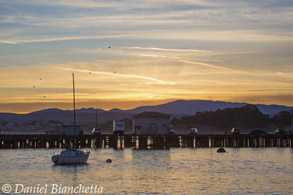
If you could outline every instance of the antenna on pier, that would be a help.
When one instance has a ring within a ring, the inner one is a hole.
[[[97,106],[95,110],[96,112],[96,129],[98,125],[98,118],[97,114],[98,116],[97,110]]]
[[[292,120],[291,124],[290,135],[292,135],[293,129],[293,110],[291,110],[291,114]]]
[[[74,133],[76,136],[76,117],[75,102],[75,86],[74,77],[74,73],[72,73],[73,83],[73,102],[74,116]]]

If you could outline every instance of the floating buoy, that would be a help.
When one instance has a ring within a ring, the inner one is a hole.
[[[220,148],[216,151],[219,153],[226,153],[226,150],[225,149],[221,147],[222,148]]]
[[[107,159],[106,161],[107,163],[111,163],[113,161],[111,159]]]

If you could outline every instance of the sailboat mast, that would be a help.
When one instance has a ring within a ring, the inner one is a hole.
[[[76,136],[76,111],[75,108],[76,110],[75,105],[75,86],[74,77],[74,73],[72,73],[73,83],[73,102],[74,116],[74,132]]]

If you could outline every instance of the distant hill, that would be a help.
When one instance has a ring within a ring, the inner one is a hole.
[[[34,112],[27,114],[22,114],[4,113],[0,113],[0,122],[2,121],[15,122],[38,121],[47,121],[52,120],[64,122],[66,123],[73,122],[73,111],[67,110],[55,110],[47,109],[49,110],[45,110]],[[120,113],[101,111],[103,110],[98,110],[98,121],[100,122],[104,122],[108,120],[120,120],[126,118],[131,118],[133,114],[125,113]],[[76,110],[77,122],[93,122],[96,120],[95,109],[91,110],[86,109],[82,109],[80,110]]]
[[[183,115],[193,115],[197,112],[212,111],[216,111],[217,109],[234,108],[241,107],[247,105],[247,103],[236,103],[220,101],[197,100],[179,100],[171,102],[168,103],[155,106],[144,106],[129,110],[124,111],[130,113],[140,113],[146,111],[154,111],[168,114]],[[257,104],[258,109],[264,114],[274,115],[280,112],[281,111],[288,111],[293,110],[293,107],[284,106],[276,105],[269,105]]]
[[[126,110],[121,110],[116,108],[109,111],[98,109],[98,117],[100,122],[104,122],[108,120],[120,120],[124,118],[131,118],[133,114],[140,113],[146,111],[153,111],[172,115],[173,116],[193,115],[197,112],[211,111],[215,111],[219,109],[232,108],[238,108],[247,105],[246,103],[237,103],[218,101],[196,100],[177,100],[169,103],[153,106],[142,106],[134,109]],[[55,108],[50,109],[42,110],[26,114],[0,113],[0,121],[20,121],[18,122],[37,120],[47,121],[52,120],[58,120],[64,122],[72,122],[73,114],[73,110],[62,110]],[[263,113],[272,116],[282,111],[289,111],[293,110],[293,107],[284,106],[276,105],[269,105],[257,104],[258,109]],[[96,110],[93,108],[84,108],[76,110],[77,116],[77,121],[87,122],[90,121],[92,122],[95,121],[95,114]]]
[[[212,111],[219,109],[222,109],[230,107],[240,107],[244,105],[246,105],[246,103],[239,103],[223,102],[217,101],[197,100],[178,100],[176,101],[170,102],[168,103],[155,106],[144,106],[136,108],[131,110],[127,110],[128,113],[140,113],[146,111],[152,111],[164,113],[168,114],[185,115],[193,115],[197,112]]]

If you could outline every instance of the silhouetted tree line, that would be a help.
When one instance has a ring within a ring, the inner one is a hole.
[[[291,125],[292,123],[292,116],[290,112],[286,111],[282,111],[280,112],[276,115],[273,117],[272,122],[277,125],[280,126],[284,126]]]
[[[227,108],[223,110],[219,109],[215,111],[197,112],[196,115],[183,117],[180,119],[174,117],[170,123],[175,126],[179,125],[184,126],[188,128],[195,126],[195,125],[210,126],[222,128],[240,127],[247,128],[264,128],[269,125],[284,126],[290,125],[292,122],[292,118],[291,113],[287,111],[283,111],[278,114],[272,118],[269,117],[269,115],[264,114],[254,105],[246,105],[240,108]]]
[[[202,126],[206,126],[230,129],[233,127],[245,128],[249,129],[260,128],[264,128],[270,126],[284,127],[292,124],[292,116],[290,112],[286,111],[282,111],[280,112],[272,118],[269,117],[269,115],[264,114],[254,105],[246,105],[239,108],[228,108],[221,110],[219,109],[215,111],[197,112],[196,115],[183,117],[179,119],[175,117],[171,120],[170,124],[187,128],[188,129],[192,127]],[[112,131],[113,127],[113,120],[109,120],[99,125],[102,130],[107,130]],[[125,118],[119,121],[125,121],[125,126],[127,130],[132,130],[132,119]]]

